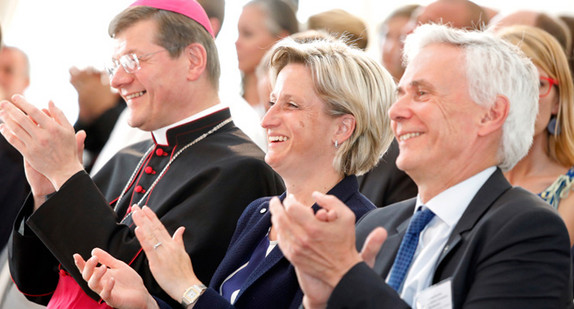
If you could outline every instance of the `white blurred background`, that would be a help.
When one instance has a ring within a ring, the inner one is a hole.
[[[109,20],[135,0],[100,0],[94,1],[60,0],[43,1],[37,0],[0,0],[0,20],[5,44],[21,48],[28,54],[31,64],[31,84],[25,95],[36,105],[44,107],[50,99],[64,110],[72,124],[77,116],[77,94],[69,82],[69,68],[73,66],[82,67],[93,66],[101,69],[105,60],[110,54],[109,44],[111,40],[107,34]],[[368,23],[370,30],[368,51],[375,59],[380,59],[376,31],[377,26],[391,11],[400,6],[412,3],[426,5],[433,0],[421,0],[417,1],[403,0],[388,1],[382,0],[299,0],[298,20],[304,25],[309,16],[329,9],[340,8],[363,18]],[[226,15],[222,30],[218,37],[217,42],[221,58],[223,84],[228,85],[237,85],[236,89],[225,90],[239,92],[240,75],[238,70],[234,43],[237,37],[237,21],[243,5],[248,0],[226,0]],[[574,0],[524,0],[520,1],[476,0],[476,4],[499,10],[503,13],[519,9],[531,9],[553,14],[565,14],[574,15]]]

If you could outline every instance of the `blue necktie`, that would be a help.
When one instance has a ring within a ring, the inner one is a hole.
[[[419,210],[413,216],[410,222],[406,233],[401,242],[397,255],[393,264],[388,282],[389,287],[390,286],[398,292],[399,291],[408,271],[418,244],[419,236],[420,233],[434,216],[434,213],[429,209]]]

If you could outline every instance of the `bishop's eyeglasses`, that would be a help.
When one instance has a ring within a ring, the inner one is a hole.
[[[131,53],[123,55],[118,59],[112,59],[105,65],[106,71],[111,79],[115,74],[121,65],[126,72],[131,74],[136,72],[140,70],[141,68],[140,62],[150,57],[151,56],[160,52],[167,51],[166,49],[161,50],[149,53],[139,56],[134,53]]]

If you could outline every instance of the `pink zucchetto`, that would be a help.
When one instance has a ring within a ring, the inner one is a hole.
[[[215,37],[208,17],[201,5],[197,1],[193,0],[138,0],[129,6],[146,6],[169,11],[181,14],[190,18],[195,21],[201,25],[210,33],[212,37]]]

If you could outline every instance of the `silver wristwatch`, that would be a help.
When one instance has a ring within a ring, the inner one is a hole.
[[[184,308],[187,308],[188,306],[196,303],[198,299],[203,293],[207,288],[205,285],[201,284],[199,285],[193,285],[186,290],[183,295],[181,303]]]

